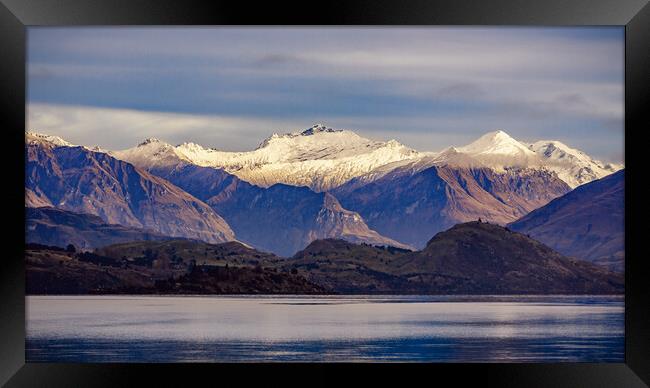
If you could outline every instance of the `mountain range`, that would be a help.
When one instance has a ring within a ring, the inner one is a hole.
[[[269,251],[280,255],[289,256],[316,239],[323,238],[341,238],[350,241],[410,248],[406,245],[381,235],[368,227],[363,219],[358,213],[344,209],[332,194],[321,192],[315,192],[308,188],[279,184],[265,188],[253,185],[220,169],[198,166],[177,160],[177,164],[169,164],[149,168],[150,172],[169,181],[210,205],[213,209],[225,218],[234,231],[238,239],[260,249]]]
[[[174,146],[153,138],[147,139],[138,146],[130,149],[111,152],[116,158],[124,160],[146,169],[156,166],[161,166],[181,160],[197,166],[219,168],[257,186],[266,187],[279,183],[295,186],[306,186],[317,192],[332,190],[354,178],[369,174],[385,165],[424,161],[434,164],[443,163],[457,165],[461,158],[448,158],[449,153],[463,155],[461,165],[491,168],[500,171],[513,167],[543,169],[553,171],[572,188],[592,180],[600,178],[622,168],[621,165],[603,163],[558,141],[540,141],[529,143],[517,141],[501,130],[490,132],[465,147],[450,147],[440,152],[419,152],[394,140],[378,141],[365,138],[349,130],[331,129],[319,123],[306,130],[279,135],[275,134],[266,139],[254,151],[236,152],[221,151],[192,143],[184,143]]]
[[[603,163],[557,141],[519,142],[502,131],[490,132],[464,147],[449,147],[440,152],[419,152],[394,141],[378,141],[365,138],[349,130],[331,129],[319,124],[302,131],[270,136],[252,152],[225,152],[190,143],[174,146],[157,139],[148,139],[128,150],[110,151],[73,145],[59,137],[26,133],[27,170],[26,181],[26,207],[52,207],[62,210],[99,216],[104,223],[146,230],[164,235],[216,242],[237,240],[261,250],[288,257],[316,240],[332,239],[412,250],[425,248],[431,236],[456,224],[480,219],[502,225],[513,222],[584,184],[606,176],[620,169],[621,165]]]
[[[393,140],[385,142],[366,139],[351,131],[343,130],[335,130],[318,124],[306,130],[282,135],[274,134],[263,141],[257,149],[249,152],[226,152],[203,147],[194,143],[183,143],[175,147],[155,139],[148,139],[135,148],[111,153],[116,157],[142,167],[163,166],[176,160],[181,160],[197,166],[219,168],[235,175],[245,181],[261,187],[268,187],[278,183],[294,186],[307,186],[316,192],[327,191],[354,177],[370,172],[375,168],[391,162],[416,158],[419,153]]]

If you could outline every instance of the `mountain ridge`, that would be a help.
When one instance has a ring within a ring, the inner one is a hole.
[[[624,270],[625,250],[625,224],[624,220],[625,198],[625,169],[597,180],[587,183],[535,210],[509,225],[512,229],[528,234],[563,254],[607,265],[611,268],[621,272]]]
[[[50,146],[40,143],[28,142],[26,146],[26,175],[25,179],[26,197],[26,207],[39,207],[43,204],[74,212],[92,214],[100,217],[107,223],[139,228],[144,228],[170,236],[195,238],[213,242],[221,242],[235,239],[234,234],[227,223],[212,209],[206,204],[165,180],[102,152],[94,152],[84,147],[74,146]]]
[[[220,168],[248,182],[265,188],[280,183],[298,186],[307,186],[317,192],[326,191],[354,177],[370,171],[374,168],[396,160],[401,160],[415,157],[419,153],[393,140],[385,142],[366,139],[351,131],[333,129],[316,125],[306,130],[282,135],[275,134],[264,140],[256,150],[244,152],[228,152],[204,147],[194,143],[183,143],[175,147],[159,141],[158,148],[150,147],[139,147],[111,152],[116,157],[147,168],[155,164],[160,165],[173,155],[178,159],[202,167]]]
[[[239,239],[260,249],[283,255],[288,255],[303,247],[316,238],[336,237],[358,242],[364,242],[405,247],[404,244],[381,235],[367,226],[364,220],[356,213],[342,207],[338,200],[329,193],[317,193],[306,187],[297,187],[279,183],[266,188],[253,185],[225,171],[207,167],[201,167],[181,162],[177,165],[154,168],[149,170],[154,174],[170,181],[205,202],[225,218]]]
[[[549,172],[534,170],[510,170],[500,173],[488,168],[456,167],[445,165],[426,166],[414,168],[407,165],[392,170],[369,181],[352,181],[332,191],[344,207],[360,213],[371,228],[386,236],[418,248],[423,246],[432,235],[458,223],[482,219],[493,223],[504,224],[514,221],[530,211],[569,191],[568,185]]]
[[[228,152],[204,147],[194,143],[183,143],[177,146],[166,145],[169,152],[173,152],[178,159],[203,167],[221,168],[248,182],[264,187],[279,183],[309,187],[316,191],[328,191],[343,185],[353,179],[374,174],[392,164],[400,165],[406,163],[437,165],[445,164],[460,167],[488,167],[501,172],[513,168],[545,169],[555,173],[572,188],[614,172],[624,166],[616,164],[597,161],[579,150],[569,147],[558,141],[539,141],[532,143],[518,141],[502,130],[488,132],[468,145],[457,147],[449,147],[439,152],[422,152],[411,149],[394,140],[377,141],[364,138],[352,131],[328,128],[320,123],[304,130],[282,134],[275,133],[267,138],[253,151]],[[117,157],[141,165],[145,165],[158,157],[155,153],[148,156],[136,153],[137,148],[111,152]],[[549,153],[550,148],[559,151]],[[162,157],[157,163],[165,163]]]
[[[349,130],[330,128],[322,124],[317,124],[307,129],[283,134],[275,133],[263,140],[257,148],[251,151],[228,152],[204,147],[196,143],[186,142],[175,146],[154,138],[147,139],[134,148],[117,151],[107,151],[113,156],[145,168],[166,163],[166,158],[176,159],[204,167],[221,168],[250,183],[264,187],[279,183],[300,186],[308,186],[318,192],[331,190],[361,176],[368,175],[393,163],[408,162],[433,165],[444,164],[462,167],[487,167],[500,171],[515,168],[545,169],[554,172],[572,188],[607,175],[623,168],[622,164],[600,162],[581,151],[556,140],[541,140],[531,143],[516,140],[502,130],[488,132],[469,144],[462,146],[449,147],[439,152],[428,152],[416,151],[394,140],[378,141],[364,138]],[[68,142],[56,137],[29,133],[34,137],[47,138],[62,145]]]

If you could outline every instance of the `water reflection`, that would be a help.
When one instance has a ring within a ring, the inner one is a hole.
[[[191,297],[94,296],[90,297],[27,297],[27,361],[91,362],[124,362],[335,361],[437,361],[443,362],[539,361],[623,361],[624,319],[622,297],[582,296],[539,297],[497,296],[492,297],[370,296],[272,297]]]

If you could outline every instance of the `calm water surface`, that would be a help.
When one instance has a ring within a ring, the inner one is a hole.
[[[503,296],[486,297],[466,296],[119,296],[29,296],[26,303],[27,315],[26,360],[30,362],[233,362],[313,361],[358,362],[376,361],[459,362],[624,362],[624,298],[616,296]]]

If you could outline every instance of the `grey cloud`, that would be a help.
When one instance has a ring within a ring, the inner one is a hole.
[[[280,65],[289,63],[293,63],[302,62],[302,59],[294,55],[290,55],[282,53],[274,53],[270,54],[265,54],[257,58],[253,63],[256,66],[267,66]]]
[[[486,95],[485,91],[477,84],[469,83],[456,83],[439,89],[433,94],[439,98],[466,99],[473,99]]]
[[[587,106],[589,105],[583,95],[576,93],[572,93],[574,94],[565,94],[561,95],[556,98],[557,103],[562,104],[566,104],[576,106]]]

